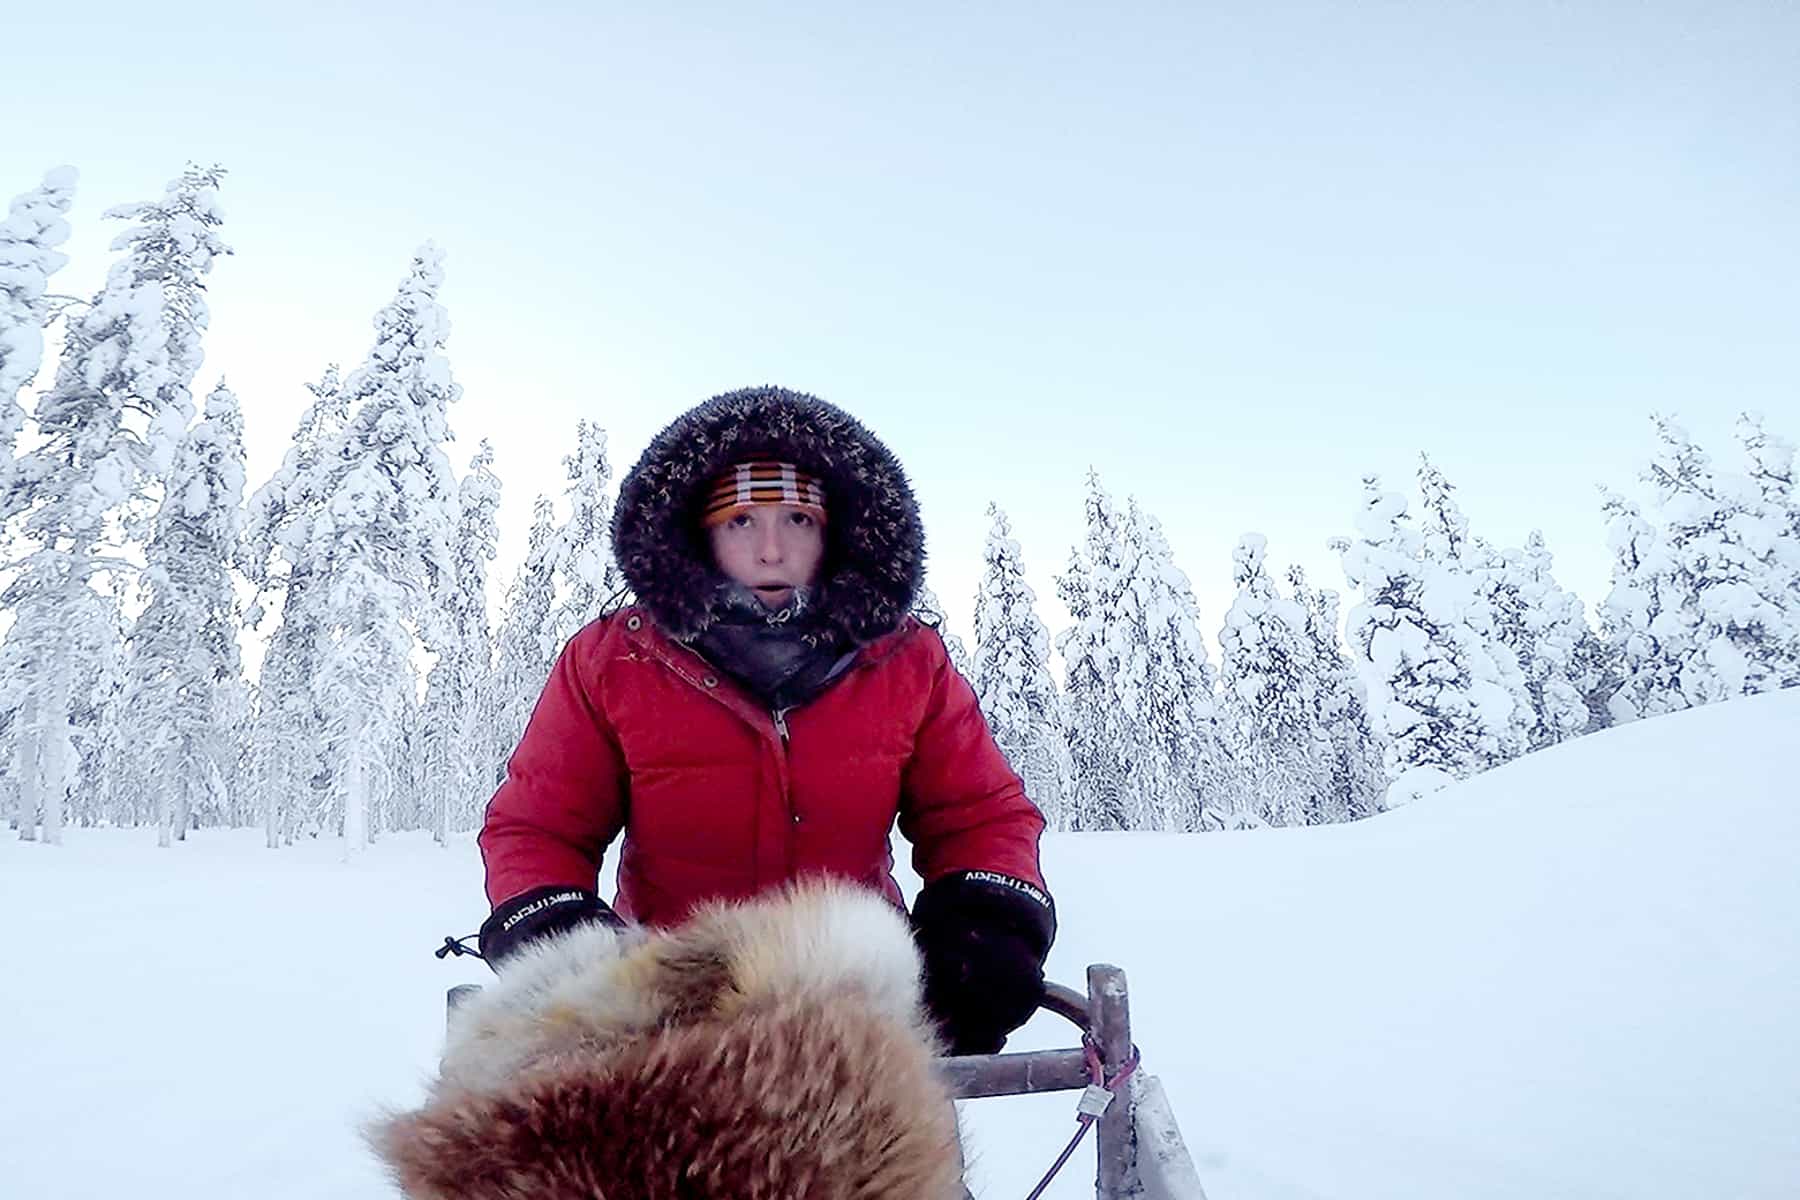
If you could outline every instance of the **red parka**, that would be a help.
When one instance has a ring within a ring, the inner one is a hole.
[[[898,901],[888,840],[897,821],[926,883],[957,871],[989,871],[1043,888],[1037,851],[1043,820],[993,741],[970,686],[952,667],[939,634],[908,615],[923,581],[924,547],[917,506],[897,459],[849,414],[815,398],[773,387],[716,396],[662,430],[621,484],[612,527],[615,560],[638,603],[588,625],[563,649],[479,835],[489,899],[496,905],[541,887],[595,888],[602,854],[622,834],[617,910],[647,924],[673,924],[704,900],[741,898],[810,874],[827,873],[876,886]],[[822,480],[829,514],[826,551],[810,608],[857,656],[807,702],[779,713],[692,647],[718,618],[719,572],[698,530],[697,503],[725,467],[757,457],[793,462]]]
[[[880,888],[899,901],[888,840],[897,819],[924,880],[961,870],[991,870],[1043,886],[1036,852],[1043,821],[994,743],[971,688],[951,665],[939,635],[910,617],[897,632],[863,648],[853,666],[813,701],[778,717],[694,651],[670,640],[633,607],[591,624],[569,643],[554,671],[490,808],[480,839],[492,903],[550,884],[594,888],[603,850],[623,833],[615,906],[623,915],[660,926],[678,921],[703,899],[743,897],[808,874],[830,873]]]

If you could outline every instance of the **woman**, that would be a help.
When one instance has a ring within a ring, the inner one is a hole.
[[[971,689],[950,664],[940,636],[908,615],[923,577],[923,534],[911,489],[894,455],[849,414],[813,397],[768,387],[720,395],[663,429],[622,483],[613,523],[614,552],[637,603],[591,623],[563,649],[479,835],[493,913],[481,931],[481,951],[497,966],[522,943],[590,921],[674,924],[705,900],[742,898],[818,873],[856,881],[903,903],[890,871],[889,833],[897,820],[924,884],[911,915],[926,967],[926,1002],[952,1053],[993,1053],[1034,1011],[1056,922],[1037,859],[1043,821],[994,743]],[[602,853],[622,833],[617,896],[610,906],[594,892]]]

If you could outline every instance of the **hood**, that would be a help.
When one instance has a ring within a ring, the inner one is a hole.
[[[895,630],[913,605],[924,575],[923,532],[914,495],[898,460],[873,433],[843,410],[807,394],[766,386],[721,394],[680,416],[657,435],[621,483],[611,532],[617,564],[639,603],[665,632],[679,641],[691,641],[716,620],[724,578],[715,565],[697,517],[707,486],[727,467],[753,457],[786,460],[822,479],[828,512],[825,554],[812,600],[820,619],[862,644]]]

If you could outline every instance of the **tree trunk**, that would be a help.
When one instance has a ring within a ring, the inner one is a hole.
[[[281,798],[285,795],[290,772],[285,757],[270,761],[271,749],[265,746],[257,746],[252,749],[256,757],[252,776],[259,788],[266,848],[277,849],[281,846]],[[255,736],[269,736],[272,732],[271,723],[258,722],[262,727]]]
[[[17,827],[21,841],[35,841],[42,786],[40,753],[41,735],[38,725],[38,701],[34,690],[28,690],[20,711],[16,756],[18,769],[17,800]]]
[[[149,781],[155,797],[155,805],[157,832],[157,844],[159,848],[169,848],[172,843],[173,809],[173,798],[171,792],[173,781],[170,777]],[[174,754],[164,758],[165,763],[174,758]]]
[[[461,738],[452,738],[448,730],[441,735],[444,753],[438,756],[439,762],[436,772],[428,767],[420,783],[429,798],[431,828],[434,841],[440,846],[447,845],[451,793],[458,787],[462,774],[460,764],[464,756],[464,743]]]
[[[368,845],[368,809],[366,749],[359,744],[353,744],[343,764],[344,816],[343,828],[346,847],[346,857],[354,856]]]
[[[69,673],[64,638],[56,639],[56,652],[48,668],[48,684],[41,711],[38,778],[40,782],[44,840],[48,844],[61,845],[64,820],[64,808],[70,770],[68,757],[72,747],[69,735]]]

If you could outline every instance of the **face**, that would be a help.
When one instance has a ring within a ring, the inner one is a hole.
[[[749,588],[768,609],[778,609],[792,599],[794,588],[813,585],[824,551],[824,529],[809,512],[791,505],[757,505],[708,530],[715,562],[729,578]]]

